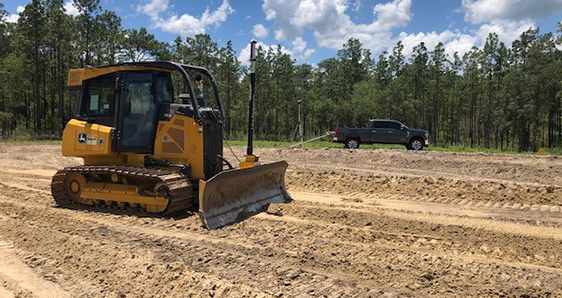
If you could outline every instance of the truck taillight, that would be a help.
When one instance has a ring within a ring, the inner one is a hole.
[[[339,129],[336,129],[334,133],[334,137],[336,137],[337,138],[339,134]]]

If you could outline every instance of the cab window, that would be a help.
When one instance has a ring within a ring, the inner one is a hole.
[[[154,132],[156,125],[156,108],[153,83],[153,72],[130,72],[123,75],[124,81],[124,89],[122,93],[122,100],[123,110],[121,117],[121,136],[120,149],[130,149],[137,152],[150,152],[152,147]]]
[[[87,81],[85,94],[82,109],[82,114],[91,117],[111,117],[114,115],[115,101],[115,87],[116,75],[109,75],[91,79]]]
[[[172,103],[173,101],[173,93],[172,86],[169,74],[158,74],[156,80],[156,85],[158,97],[159,102],[166,103]]]

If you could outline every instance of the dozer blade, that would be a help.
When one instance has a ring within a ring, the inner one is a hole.
[[[250,168],[227,170],[220,173],[205,181],[201,180],[199,187],[199,214],[204,226],[210,230],[241,221],[253,215],[266,210],[271,203],[287,203],[292,200],[286,190],[284,180],[285,172],[288,165],[284,160],[279,162],[256,166]]]

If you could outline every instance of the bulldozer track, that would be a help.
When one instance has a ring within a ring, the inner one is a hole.
[[[70,208],[109,211],[113,213],[146,216],[167,216],[176,215],[192,207],[193,196],[194,196],[192,185],[186,177],[180,173],[171,171],[154,168],[146,168],[127,166],[78,166],[74,167],[68,167],[57,172],[52,178],[51,187],[52,194],[57,205],[61,207]],[[112,208],[107,205],[104,209],[99,206],[90,206],[74,202],[66,196],[64,189],[64,183],[66,176],[70,173],[76,173],[93,175],[96,174],[118,174],[128,178],[133,177],[144,179],[158,180],[166,185],[169,191],[170,201],[164,211],[159,213],[148,212],[137,208],[133,209]]]

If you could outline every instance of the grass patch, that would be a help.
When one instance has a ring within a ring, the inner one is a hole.
[[[60,145],[62,144],[62,140],[16,140],[11,139],[5,140],[0,139],[0,144],[15,145]]]
[[[508,150],[504,150],[492,148],[474,147],[475,148],[460,146],[429,146],[423,150],[441,152],[476,153],[505,154],[530,155],[548,155],[555,156],[562,155],[562,149],[558,148],[541,148],[538,153],[530,151],[522,152]],[[287,148],[292,145],[299,144],[295,142],[277,141],[268,141],[254,140],[254,147],[282,147]],[[305,148],[344,148],[344,144],[325,141],[312,141],[314,142],[305,143]],[[371,145],[361,144],[360,149],[393,149],[406,150],[405,146],[399,145],[393,145],[375,144]],[[231,140],[227,142],[232,146],[247,146],[247,141],[243,140]]]
[[[492,148],[476,147],[474,148],[462,146],[430,146],[423,149],[427,151],[446,152],[471,153],[509,154],[526,155],[537,155],[558,156],[562,155],[562,148],[540,148],[538,152],[533,152],[529,151],[525,152],[521,152],[509,150],[503,150]],[[0,140],[0,144],[13,145],[61,145],[63,141],[59,140]],[[299,143],[284,141],[275,141],[253,140],[254,147],[259,148],[286,148]],[[305,143],[305,148],[344,148],[343,143],[336,143],[328,141],[312,141],[314,142]],[[374,145],[361,144],[360,149],[391,149],[406,150],[404,145],[395,145],[373,144]],[[231,146],[247,146],[247,140],[229,140],[228,143]]]
[[[254,147],[283,147],[287,148],[298,143],[294,142],[280,141],[266,141],[254,140],[253,143]],[[342,143],[338,143],[326,141],[315,141],[313,142],[305,143],[305,148],[344,148],[344,145]],[[395,145],[380,145],[376,144],[372,145],[361,144],[360,149],[405,149],[405,146]],[[247,146],[247,141],[243,140],[229,140],[228,143],[231,146]]]
[[[538,152],[528,151],[522,151],[522,152],[510,150],[503,150],[494,148],[476,147],[472,148],[470,147],[460,146],[434,147],[430,146],[430,147],[423,149],[425,150],[432,151],[468,153],[479,153],[502,154],[530,155],[546,155],[557,156],[562,155],[562,150],[558,148],[541,148]]]

